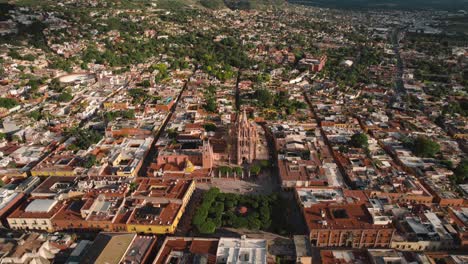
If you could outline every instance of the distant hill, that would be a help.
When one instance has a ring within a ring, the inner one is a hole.
[[[156,2],[161,8],[181,6],[179,7],[188,6],[195,6],[199,5],[209,9],[222,9],[226,8],[235,9],[249,10],[256,9],[262,9],[274,6],[279,6],[287,4],[287,0],[156,0]]]
[[[222,9],[226,8],[248,10],[259,9],[263,9],[274,6],[279,6],[287,4],[288,0],[99,0],[101,4],[104,2],[112,3],[112,6],[131,6],[135,7],[144,6],[150,3],[154,3],[159,7],[163,9],[178,9],[186,7],[202,6],[211,9]],[[4,7],[9,3],[13,6],[17,5],[20,6],[46,6],[54,2],[56,0],[0,0],[0,4],[4,5]],[[0,15],[6,13],[4,8],[0,8]]]
[[[247,10],[256,9],[261,9],[273,6],[279,6],[284,4],[288,1],[284,0],[199,0],[199,3],[203,6],[207,8],[214,9],[220,9],[224,8],[237,9]]]
[[[224,1],[227,6],[232,9],[242,9],[246,10],[253,9],[260,9],[271,6],[279,6],[284,4],[288,1],[284,0],[226,0]]]
[[[288,0],[289,3],[322,7],[342,9],[402,9],[406,10],[425,9],[454,10],[468,10],[468,0]]]

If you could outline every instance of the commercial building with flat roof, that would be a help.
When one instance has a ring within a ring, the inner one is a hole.
[[[222,264],[223,263],[238,263],[267,264],[267,241],[263,239],[255,239],[247,238],[244,236],[240,238],[221,238],[219,241],[216,257],[218,263]]]

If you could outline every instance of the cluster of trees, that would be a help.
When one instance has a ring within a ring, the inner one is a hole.
[[[332,33],[334,28],[330,25],[331,23],[327,21],[313,21],[309,19],[299,19],[297,20],[293,20],[292,24],[291,22],[291,27],[296,28],[301,28],[307,30],[319,31],[321,32]],[[301,44],[306,44],[304,43],[303,43],[301,40]]]
[[[468,116],[468,101],[462,101],[460,102],[456,101],[452,101],[445,105],[444,106],[442,110],[442,115],[446,115],[446,114],[450,115],[459,114],[466,117]]]
[[[0,37],[0,43],[6,43],[11,44],[15,46],[22,46],[27,43],[35,48],[41,49],[45,51],[49,51],[49,46],[48,48],[47,43],[43,34],[43,30],[47,27],[42,21],[36,20],[30,24],[26,25],[26,24],[19,23],[17,28],[19,33],[15,34],[11,34]],[[29,60],[33,57],[28,56]]]
[[[130,119],[134,119],[135,117],[135,111],[132,109],[128,109],[130,110],[111,111],[105,112],[104,115],[104,119],[109,122],[110,121],[112,121],[118,118]]]
[[[445,65],[441,62],[437,61],[425,60],[416,60],[412,62],[411,66],[415,69],[414,76],[419,80],[425,81],[448,82],[448,76],[451,72],[451,67]]]
[[[413,94],[405,94],[402,98],[408,105],[409,107],[414,109],[418,109],[422,111],[424,110],[424,105],[423,101]]]
[[[64,59],[60,57],[54,57],[49,65],[50,68],[55,69],[59,69],[68,72],[72,72],[73,63],[72,62],[70,59]]]
[[[366,134],[362,133],[357,133],[353,135],[350,140],[349,143],[352,147],[359,148],[367,148],[368,146],[368,138]]]
[[[258,175],[260,172],[262,168],[258,165],[257,164],[253,164],[250,168],[250,173],[253,175]]]
[[[445,37],[441,37],[442,35],[439,36],[439,34],[435,35],[415,33],[408,33],[405,39],[405,47],[408,49],[413,49],[419,52],[427,54],[436,57],[450,55],[451,53],[451,49],[449,46],[449,40]]]
[[[212,188],[204,194],[203,200],[196,212],[193,219],[193,223],[199,232],[206,234],[214,233],[216,229],[222,227],[246,228],[254,230],[268,230],[273,226],[272,223],[276,220],[275,217],[281,217],[273,215],[274,207],[280,203],[281,198],[275,194],[269,195],[242,195],[230,193],[221,193],[218,188]],[[247,208],[247,213],[242,214],[237,210],[242,207]]]
[[[277,108],[284,109],[286,115],[290,115],[295,113],[298,109],[305,109],[307,106],[307,104],[301,101],[294,100],[290,100],[289,98],[289,94],[285,91],[281,91],[275,96],[273,105]]]
[[[211,85],[209,86],[208,86],[204,94],[205,100],[204,108],[206,111],[214,113],[217,109],[216,94],[216,87],[212,85]]]
[[[230,65],[223,65],[219,64],[221,65],[209,65],[205,67],[205,66],[202,67],[206,72],[212,76],[216,77],[219,80],[223,82],[230,79],[234,77],[235,73]]]
[[[267,89],[263,88],[259,88],[261,89],[257,89],[253,95],[253,98],[256,99],[256,104],[261,107],[266,108],[273,108],[285,113],[287,115],[295,114],[298,109],[305,109],[307,106],[307,104],[303,102],[295,100],[289,100],[289,94],[285,91],[280,91],[279,93],[273,94]]]
[[[463,184],[468,182],[468,159],[463,159],[459,164],[454,170],[453,180],[458,184]]]
[[[60,82],[58,78],[53,78],[55,79],[52,79],[48,85],[48,88],[56,92],[62,92],[64,88],[64,87]]]
[[[200,0],[200,4],[205,7],[211,9],[217,9],[226,8],[226,7],[223,0]]]
[[[230,79],[234,77],[235,73],[232,67],[241,68],[247,68],[253,64],[244,51],[240,41],[236,36],[236,32],[226,32],[226,35],[232,35],[217,42],[212,40],[217,36],[213,33],[199,32],[192,32],[185,35],[172,37],[171,36],[170,41],[179,45],[170,47],[169,52],[175,57],[183,58],[188,57],[194,59],[196,63],[200,65],[202,70],[222,81]]]
[[[158,72],[156,76],[155,77],[155,82],[158,83],[168,78],[168,70],[167,65],[163,63],[158,63],[160,64],[152,65],[151,68],[153,71],[157,70]]]
[[[142,103],[142,102],[147,100],[148,99],[148,95],[146,91],[143,89],[139,88],[136,88],[128,90],[128,95],[132,97],[132,103],[135,104],[135,103],[137,104]]]
[[[184,8],[187,7],[187,2],[189,1],[183,0],[163,0],[168,2],[168,4],[163,7],[167,9],[171,9],[171,14],[161,14],[159,17],[162,21],[178,23],[180,24],[189,22],[195,16],[200,15],[200,13],[197,9],[191,8]],[[158,1],[158,6],[161,7],[161,0]]]
[[[8,134],[1,132],[0,133],[0,141],[2,140],[6,140],[10,142],[16,142],[21,143],[23,142],[23,138],[20,136],[13,134],[15,135]],[[16,164],[13,162],[9,162],[11,163],[7,166],[10,166],[10,164]]]
[[[30,93],[34,93],[38,91],[39,87],[40,86],[44,84],[45,84],[46,79],[44,78],[32,78],[34,79],[29,79],[26,85],[31,87],[30,89]]]
[[[202,126],[204,127],[205,131],[209,132],[213,132],[216,131],[217,128],[215,124],[211,123],[206,123]]]
[[[132,104],[140,104],[150,99],[154,101],[160,100],[162,98],[155,96],[151,96],[153,95],[148,94],[148,92],[141,88],[134,88],[129,90],[128,89],[128,94],[131,98],[132,96]]]
[[[440,150],[440,145],[436,142],[432,141],[430,138],[423,136],[419,136],[413,139],[411,138],[406,138],[402,139],[404,146],[409,148],[416,156],[423,157],[434,157]]]
[[[10,109],[15,107],[20,104],[16,100],[9,98],[0,98],[0,108],[3,108]]]
[[[81,166],[85,167],[83,168],[88,168],[88,169],[92,167],[97,164],[97,159],[95,155],[89,154],[91,155],[86,156],[81,162]]]
[[[63,91],[62,93],[57,96],[56,100],[59,102],[68,102],[72,100],[73,99],[73,95],[68,91]]]
[[[170,139],[174,139],[176,138],[178,134],[176,130],[171,128],[167,129],[166,128],[166,132],[168,136]]]
[[[226,166],[222,166],[220,167],[219,168],[219,172],[220,172],[222,176],[231,176],[234,174],[238,177],[242,176],[243,171],[242,167],[236,167],[238,166],[232,167]],[[264,169],[268,169],[266,168],[270,167],[270,163],[267,160],[263,160],[258,163],[252,164],[250,167],[250,173],[253,175],[257,175]]]
[[[368,70],[369,66],[380,64],[383,56],[382,52],[372,47],[364,46],[359,47],[346,47],[337,49],[329,50],[327,54],[328,58],[326,66],[319,75],[325,76],[337,82],[340,87],[348,86],[353,87],[360,83],[368,84],[371,83],[371,77]],[[354,57],[358,55],[352,67],[343,66],[340,62],[350,57]]]
[[[42,120],[43,116],[40,110],[34,110],[30,112],[26,115],[36,121]]]
[[[159,0],[158,3],[158,8],[167,9],[174,11],[182,9],[186,9],[184,8],[187,7],[188,3],[190,3],[189,1],[181,0]]]
[[[68,148],[72,150],[87,149],[92,145],[97,143],[102,139],[103,135],[97,131],[89,129],[85,129],[76,127],[73,127],[65,132],[66,137],[72,137],[76,138],[72,145],[68,146],[70,147]]]
[[[10,50],[7,55],[11,57],[13,59],[19,60],[34,61],[35,59],[34,55],[30,54],[27,54],[23,56],[19,54],[16,50]]]
[[[262,107],[271,107],[274,101],[274,96],[268,89],[262,88],[261,89],[257,89],[254,93],[254,99],[258,100],[257,101],[257,104]]]
[[[143,81],[137,84],[137,86],[147,88],[151,86],[151,84],[149,80],[143,80]]]
[[[119,32],[121,41],[114,41],[111,39],[105,40],[105,50],[100,50],[94,45],[90,45],[83,52],[81,58],[83,67],[92,62],[99,64],[106,64],[112,67],[127,67],[133,64],[143,63],[148,59],[163,54],[167,54],[171,57],[178,58],[184,58],[184,56],[178,56],[172,51],[179,48],[178,42],[170,39],[145,38],[141,40],[141,36],[145,30],[152,27],[150,20],[133,21],[131,14],[123,12],[114,17],[106,19],[92,19],[87,14],[72,12],[74,17],[77,17],[77,21],[81,23],[86,22],[92,25],[92,27],[101,32],[107,32],[111,30],[115,30]],[[183,0],[160,0],[158,3],[158,8],[167,8],[172,10],[170,14],[164,14],[159,17],[163,20],[182,20],[177,22],[184,22],[195,14],[182,8],[175,8]],[[188,64],[178,61],[179,67],[187,67]],[[180,49],[190,49],[187,45]],[[186,5],[182,3],[182,6]]]
[[[14,10],[15,6],[15,5],[7,3],[0,3],[0,20],[3,21],[7,20],[11,18],[11,15],[9,13],[10,10]]]
[[[83,69],[90,62],[101,64],[106,64],[112,67],[123,67],[144,62],[148,59],[165,53],[171,58],[181,58],[173,60],[171,64],[171,68],[189,68],[189,62],[184,58],[191,58],[206,72],[222,81],[233,78],[235,75],[232,67],[243,68],[251,64],[250,60],[245,52],[236,34],[225,33],[233,36],[217,42],[213,40],[220,32],[191,32],[184,35],[171,36],[167,39],[148,38],[142,40],[140,37],[144,30],[151,27],[150,22],[145,20],[137,21],[132,21],[130,15],[122,13],[115,17],[90,22],[94,28],[101,32],[116,30],[120,32],[121,41],[105,40],[105,50],[100,50],[94,45],[88,46],[83,52],[81,57]],[[162,8],[167,4],[169,9],[174,10],[171,14],[164,14],[159,17],[165,21],[174,21],[178,23],[187,23],[190,18],[200,13],[194,9],[174,8],[179,1],[158,1],[158,7]],[[161,71],[156,78],[156,82],[167,78],[166,69],[157,69]],[[78,20],[89,20],[89,16],[81,13]],[[208,4],[213,1],[204,1]],[[73,17],[77,17],[73,11]]]
[[[259,73],[254,75],[249,78],[250,80],[258,84],[265,83],[265,82],[269,82],[271,79],[271,78],[270,74],[266,73]]]
[[[451,93],[452,92],[452,88],[450,85],[438,83],[429,83],[431,84],[427,84],[425,88],[424,86],[424,92],[429,95],[433,96],[435,98],[431,98],[428,100],[431,100],[436,101],[441,99],[439,98],[445,97]]]
[[[190,67],[190,63],[184,58],[172,58],[174,59],[170,60],[170,68],[175,70],[178,69],[188,69]]]
[[[367,39],[366,33],[362,33],[366,31],[362,29],[355,29],[355,30],[350,32],[346,32],[344,35],[348,40],[357,43],[364,43],[368,40]]]
[[[261,171],[266,169],[270,167],[270,164],[268,160],[263,160],[258,163],[254,164],[253,163],[250,167],[250,173],[253,175],[259,175],[259,174]]]
[[[159,53],[163,52],[164,42],[153,38],[145,41],[137,40],[130,35],[138,35],[133,31],[121,31],[121,37],[125,41],[117,42],[112,42],[108,41],[106,44],[106,50],[102,51],[99,51],[96,46],[92,45],[88,46],[84,51],[81,57],[84,65],[93,62],[99,64],[106,64],[112,67],[125,67],[134,64],[142,63],[148,58],[152,57]]]
[[[243,172],[243,170],[242,168],[237,166],[233,167],[226,166],[223,166],[219,167],[219,172],[220,172],[222,176],[229,176],[234,174],[238,177],[242,177],[241,176]]]

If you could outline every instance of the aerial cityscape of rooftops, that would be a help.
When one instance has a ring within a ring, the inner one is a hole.
[[[463,0],[143,0],[0,0],[0,263],[192,264],[349,263],[468,264],[468,2]]]

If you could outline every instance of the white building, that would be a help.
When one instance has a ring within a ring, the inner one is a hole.
[[[216,257],[217,259],[216,263],[223,264],[248,264],[246,263],[258,264],[267,263],[267,241],[263,239],[250,239],[243,236],[240,238],[220,238],[218,246],[217,253]]]

